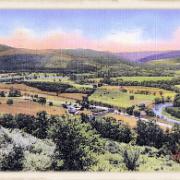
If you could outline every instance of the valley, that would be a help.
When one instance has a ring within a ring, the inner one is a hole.
[[[79,128],[83,126],[81,137],[86,136],[86,133],[91,133],[98,136],[98,141],[101,152],[104,147],[99,141],[105,142],[105,151],[98,156],[95,152],[91,155],[96,156],[97,163],[88,167],[93,171],[111,171],[110,168],[114,171],[122,172],[127,170],[128,168],[122,159],[126,148],[131,149],[132,153],[137,152],[139,157],[140,165],[136,167],[139,171],[155,171],[166,170],[175,171],[179,170],[178,161],[173,159],[174,155],[165,152],[161,153],[164,141],[167,136],[167,131],[171,134],[179,132],[179,129],[173,129],[180,123],[180,119],[177,115],[179,110],[178,98],[180,93],[180,80],[178,60],[154,60],[146,62],[125,60],[113,53],[79,49],[77,50],[44,50],[40,51],[21,49],[17,49],[2,46],[0,53],[0,134],[4,138],[7,136],[17,144],[20,143],[20,147],[26,148],[24,143],[28,140],[28,144],[32,149],[26,151],[24,155],[25,161],[24,170],[48,170],[52,168],[50,165],[53,160],[48,156],[53,153],[49,146],[55,147],[55,143],[54,134],[56,129],[68,127],[75,128]],[[14,136],[20,136],[26,132],[26,137],[21,137],[22,142],[15,141]],[[148,131],[150,134],[145,141],[141,133]],[[55,136],[68,131],[67,136],[71,132],[66,129],[61,129],[61,133]],[[34,159],[37,151],[42,159]],[[160,139],[150,138],[157,133]],[[37,138],[34,146],[29,142]],[[46,142],[49,137],[53,142]],[[10,142],[6,147],[11,149]],[[166,162],[171,158],[170,165]],[[44,163],[39,166],[38,161]],[[92,145],[93,149],[97,146]],[[146,130],[140,126],[146,127]],[[138,136],[134,137],[133,133]],[[177,107],[173,107],[175,103]],[[153,155],[149,155],[150,151]],[[168,104],[172,106],[166,106]]]

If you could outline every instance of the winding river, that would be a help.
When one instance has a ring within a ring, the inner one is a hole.
[[[165,104],[161,104],[155,105],[154,109],[153,107],[153,111],[156,115],[157,116],[158,116],[162,119],[172,123],[175,123],[180,124],[180,121],[176,120],[172,118],[170,118],[163,114],[163,109],[167,107],[170,107],[174,104],[170,103],[163,103]]]

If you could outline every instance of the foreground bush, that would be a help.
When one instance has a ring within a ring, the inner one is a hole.
[[[99,151],[100,153],[101,147],[101,142],[98,134],[93,130],[92,130],[91,126],[85,123],[82,123],[80,120],[76,119],[67,119],[59,118],[56,123],[52,124],[50,128],[50,135],[56,145],[55,154],[54,159],[53,157],[52,169],[56,170],[81,171],[88,170],[92,165],[96,164],[96,159],[94,155],[94,153],[98,154]]]
[[[131,129],[126,125],[121,122],[116,120],[116,119],[109,117],[105,117],[107,118],[102,118],[96,119],[91,123],[94,128],[105,138],[109,138],[115,140],[119,142],[123,142],[128,143],[133,139]]]

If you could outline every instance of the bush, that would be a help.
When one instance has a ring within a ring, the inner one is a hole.
[[[180,107],[180,94],[177,94],[174,99],[173,106],[176,107]]]
[[[24,156],[23,149],[19,146],[14,145],[12,151],[11,149],[10,153],[6,154],[3,159],[1,163],[0,168],[3,171],[19,171],[23,169],[23,164]]]
[[[49,106],[53,106],[53,102],[49,102]]]
[[[5,92],[4,91],[0,91],[0,97],[5,97]]]
[[[95,119],[96,120],[91,122],[93,128],[94,128],[103,136],[101,137],[109,138],[115,140],[119,142],[123,142],[128,143],[132,140],[132,134],[131,130],[128,126],[117,120],[111,117],[107,117],[103,118]]]
[[[139,162],[140,153],[139,151],[130,149],[128,148],[129,149],[125,149],[123,152],[123,159],[126,166],[128,170],[132,171],[136,170],[139,165],[139,164],[138,160]]]
[[[151,121],[146,122],[146,121],[139,120],[137,123],[137,129],[136,127],[137,137],[137,142],[135,142],[139,145],[142,145],[153,146],[157,148],[161,148],[165,141],[165,137],[166,137],[163,131],[158,125]]]
[[[12,105],[13,104],[13,100],[12,99],[8,99],[7,102],[8,105]]]
[[[176,118],[180,118],[180,107],[167,107],[166,106],[165,111],[173,116],[178,117]]]
[[[130,100],[134,100],[134,96],[132,95],[128,98],[130,98]]]
[[[20,97],[21,95],[21,94],[20,90],[18,90],[11,88],[8,95],[10,97]]]
[[[38,103],[42,104],[46,104],[46,98],[44,97],[39,97],[37,100]]]
[[[82,123],[82,121],[77,119],[67,119],[59,118],[55,123],[51,123],[51,137],[56,144],[55,156],[54,156],[52,165],[52,169],[57,170],[61,170],[80,171],[87,170],[93,165],[96,163],[96,160],[92,153],[98,153],[100,149],[101,145],[101,143],[99,139],[99,135],[97,135],[95,131],[86,123]]]

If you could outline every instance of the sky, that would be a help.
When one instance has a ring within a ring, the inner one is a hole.
[[[93,49],[102,51],[123,52],[149,51],[170,50],[180,50],[180,10],[0,10],[0,44],[3,44],[19,48],[38,49],[82,48],[89,49]]]

